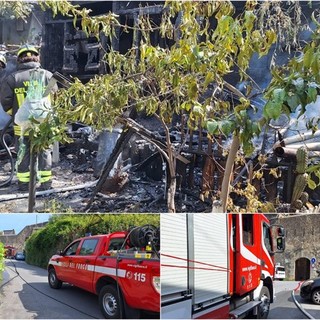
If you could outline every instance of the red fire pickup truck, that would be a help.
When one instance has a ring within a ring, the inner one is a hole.
[[[62,283],[66,282],[98,295],[100,308],[105,318],[111,319],[130,318],[139,318],[141,309],[159,314],[160,310],[160,273],[159,244],[158,229],[153,226],[147,225],[142,227],[137,227],[127,231],[115,232],[110,234],[85,237],[75,240],[57,255],[52,256],[48,264],[48,281],[51,288],[58,289],[62,287]]]

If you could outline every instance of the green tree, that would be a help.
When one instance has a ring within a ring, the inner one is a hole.
[[[320,92],[320,24],[314,11],[312,16],[312,20],[315,26],[315,30],[313,31],[311,41],[305,45],[303,49],[296,52],[293,58],[289,60],[288,64],[283,66],[275,67],[272,71],[273,78],[265,93],[267,102],[264,108],[264,117],[266,122],[272,119],[276,119],[282,114],[287,114],[290,118],[290,113],[294,113],[299,107],[299,117],[305,113],[307,105],[316,101]],[[313,132],[319,129],[319,119],[311,118],[306,123],[306,127]],[[319,164],[308,167],[307,171],[316,175],[319,180],[320,175]],[[316,188],[319,184],[309,177],[308,186],[312,189]]]
[[[241,15],[234,17],[234,7],[230,1],[189,2],[169,1],[165,4],[160,24],[153,26],[148,15],[140,15],[135,27],[135,32],[141,36],[137,47],[133,41],[133,46],[126,54],[121,54],[112,48],[106,53],[105,60],[110,67],[110,73],[95,77],[85,84],[76,79],[70,89],[61,92],[56,102],[56,113],[61,124],[71,121],[82,121],[99,129],[109,127],[119,122],[131,127],[135,127],[134,121],[124,116],[125,111],[132,108],[157,117],[165,130],[166,134],[166,144],[164,148],[155,145],[167,161],[169,169],[168,194],[167,200],[169,213],[176,211],[174,199],[176,191],[176,162],[182,146],[177,147],[170,142],[169,129],[174,114],[184,114],[188,116],[188,124],[190,128],[206,127],[211,135],[234,135],[233,142],[226,169],[226,177],[221,189],[228,187],[235,155],[241,143],[246,154],[253,151],[251,137],[261,131],[259,125],[253,125],[248,116],[250,101],[225,81],[224,77],[236,68],[241,79],[245,79],[250,60],[253,54],[265,55],[276,39],[274,30],[268,30],[263,33],[256,27],[256,17],[253,11],[255,5],[250,1]],[[43,6],[48,6],[56,13],[70,14],[77,18],[81,18],[82,29],[98,36],[102,31],[111,41],[117,27],[128,28],[119,23],[113,13],[100,17],[89,17],[86,9],[78,10],[64,1],[54,3],[45,2]],[[232,105],[215,92],[220,92],[226,86],[241,96],[239,103]],[[151,44],[151,34],[156,31],[164,38],[176,40],[172,46],[164,48]],[[218,88],[207,98],[203,98],[213,84]],[[178,28],[173,21],[179,14],[183,13]],[[222,190],[225,204],[228,192]],[[213,21],[217,27],[212,28]],[[175,36],[179,30],[179,37]]]
[[[141,134],[140,129],[134,121],[126,116],[128,110],[135,109],[158,118],[166,133],[166,144],[160,144],[150,139],[168,163],[169,170],[167,200],[168,212],[176,211],[174,198],[176,191],[176,162],[182,149],[184,142],[177,146],[171,142],[169,132],[173,115],[177,114],[186,118],[189,129],[205,128],[214,140],[214,136],[232,137],[231,147],[227,151],[228,155],[221,190],[221,198],[224,212],[227,208],[230,181],[234,163],[240,147],[245,155],[250,155],[254,150],[251,137],[259,135],[264,125],[272,118],[277,118],[282,112],[274,105],[282,100],[283,91],[276,89],[277,71],[273,72],[274,79],[266,96],[269,100],[265,108],[264,116],[259,122],[253,123],[248,114],[250,108],[251,91],[254,81],[246,74],[252,57],[255,53],[260,57],[268,53],[273,44],[290,43],[297,46],[297,33],[301,25],[298,1],[284,10],[281,1],[245,1],[242,13],[236,15],[234,5],[229,1],[166,1],[162,13],[161,21],[157,24],[142,9],[133,27],[122,25],[114,13],[109,13],[99,16],[90,16],[90,10],[72,4],[67,1],[40,1],[43,10],[51,9],[54,15],[59,14],[74,18],[74,25],[79,21],[83,31],[98,38],[103,34],[109,39],[110,46],[104,59],[110,70],[108,74],[98,75],[83,85],[77,78],[68,90],[61,90],[56,100],[54,111],[46,121],[33,129],[34,144],[36,149],[44,148],[57,139],[64,139],[64,125],[71,121],[81,121],[98,129],[109,128],[120,122],[127,128],[132,128]],[[121,54],[113,48],[111,44],[119,29],[125,32],[130,28],[134,30],[134,37],[132,46],[125,54]],[[251,84],[245,94],[241,93],[224,79],[232,74],[240,80],[248,80]],[[151,35],[157,32],[161,38],[169,40],[174,44],[164,47],[152,43]],[[223,93],[227,88],[236,98],[226,102]],[[295,71],[297,63],[288,67]],[[314,88],[310,88],[310,95],[314,95]]]

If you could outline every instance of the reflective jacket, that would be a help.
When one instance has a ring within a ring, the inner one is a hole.
[[[45,73],[45,86],[47,86],[49,81],[53,74],[49,71],[42,69],[39,62],[25,62],[17,65],[17,71],[7,76],[3,83],[2,82],[0,97],[3,108],[6,112],[14,117],[18,110],[21,106],[27,94],[28,88],[30,84],[30,71],[36,69]],[[21,128],[15,125],[14,128],[15,135],[21,136]]]

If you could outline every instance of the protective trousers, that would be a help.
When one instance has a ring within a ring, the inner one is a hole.
[[[21,142],[20,137],[16,136],[16,148],[18,144],[17,152],[19,153],[18,148],[25,148],[23,156],[20,163],[18,163],[17,168],[17,178],[20,183],[29,183],[30,179],[30,141],[27,136],[23,136]],[[52,180],[52,159],[51,150],[46,150],[38,153],[38,168],[37,175],[39,183],[44,183]]]

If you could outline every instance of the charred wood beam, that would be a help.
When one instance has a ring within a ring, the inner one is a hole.
[[[95,197],[96,196],[98,192],[100,192],[112,169],[124,147],[125,146],[127,145],[134,132],[130,127],[126,125],[117,141],[113,150],[110,155],[109,159],[108,160],[105,164],[98,181],[93,193],[86,206],[84,210],[84,211],[88,211],[91,207]],[[132,109],[131,109],[129,114],[129,118],[135,118],[137,115],[136,109],[134,108]]]
[[[109,175],[109,174],[123,149],[125,145],[127,145],[130,139],[134,132],[134,130],[126,128],[127,129],[124,129],[117,141],[115,146],[109,158],[104,167],[100,176],[97,184],[90,199],[89,200],[84,210],[84,211],[88,211],[90,209],[93,202],[98,192],[100,192],[103,186]]]

